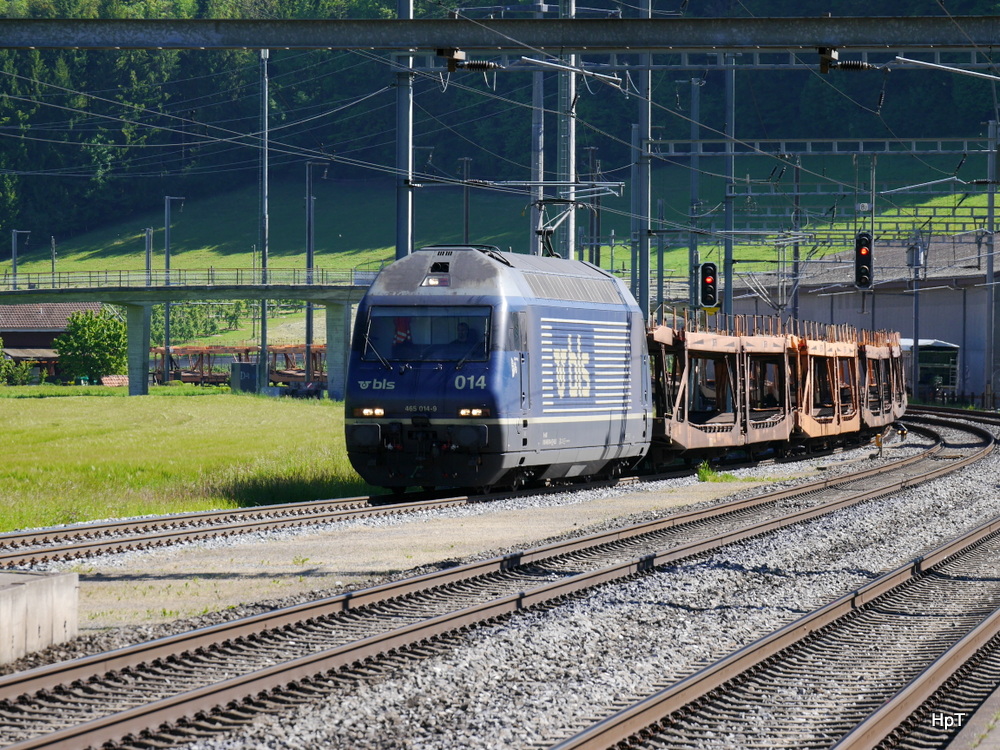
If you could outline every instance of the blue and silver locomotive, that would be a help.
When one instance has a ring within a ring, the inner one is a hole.
[[[351,464],[366,482],[400,491],[409,486],[484,488],[615,472],[640,460],[649,444],[650,380],[645,320],[625,285],[611,274],[585,262],[502,252],[487,246],[431,246],[383,268],[359,305],[349,361],[346,395],[346,444]]]

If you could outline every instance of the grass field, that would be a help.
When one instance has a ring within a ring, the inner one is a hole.
[[[70,523],[110,517],[160,514],[369,494],[373,491],[351,469],[344,450],[342,402],[268,398],[192,386],[152,388],[149,397],[127,398],[124,388],[58,386],[0,387],[0,451],[4,457],[0,470],[0,531]]]

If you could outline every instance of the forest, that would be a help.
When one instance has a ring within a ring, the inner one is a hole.
[[[257,183],[260,172],[261,63],[258,51],[136,50],[105,51],[4,49],[0,51],[0,227],[30,230],[38,236],[72,235],[162,204],[164,194],[184,194],[190,198]],[[980,137],[997,113],[996,87],[987,81],[886,67],[863,73],[750,70],[738,73],[736,119],[739,138],[791,138]],[[394,70],[389,56],[365,51],[278,51],[272,51],[268,67],[271,170],[299,170],[308,159],[330,159],[339,179],[391,177],[394,163]],[[458,178],[467,166],[471,178],[483,180],[528,180],[531,76],[501,73],[415,76],[415,164],[423,180]],[[382,0],[8,0],[0,16],[11,18],[143,18],[374,19],[395,17],[395,3]],[[593,176],[626,181],[632,161],[628,135],[636,105],[628,91],[589,83],[581,86],[577,104],[580,174],[588,174],[587,148],[599,154]],[[657,0],[654,16],[746,17],[820,16],[830,12],[830,3],[813,0]],[[837,16],[922,15],[947,16],[960,25],[962,16],[996,14],[998,3],[981,0],[922,0],[901,6],[896,0],[841,0],[833,6]],[[688,137],[689,73],[666,70],[654,73],[656,137]],[[701,120],[716,131],[724,129],[722,73],[705,68]],[[447,1],[419,0],[416,18],[440,18],[454,12],[473,18],[499,12],[496,8],[465,9]],[[578,13],[637,16],[636,4],[598,0]],[[547,119],[557,108],[554,81],[545,87]],[[817,65],[814,55],[803,55],[802,62]],[[503,13],[515,15],[518,7],[508,5]],[[986,62],[993,50],[978,50]]]

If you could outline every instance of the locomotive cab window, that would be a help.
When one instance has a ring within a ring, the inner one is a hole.
[[[459,362],[486,361],[489,348],[491,308],[484,306],[373,306],[369,312],[369,322],[362,358],[367,361],[420,361]]]

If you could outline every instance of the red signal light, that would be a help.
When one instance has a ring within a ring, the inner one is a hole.
[[[700,306],[706,308],[715,308],[718,302],[717,277],[716,279],[717,266],[713,263],[703,263],[699,268],[699,277],[700,281],[699,285],[698,300]]]
[[[869,232],[859,232],[855,239],[855,285],[860,289],[871,289],[873,276],[873,257],[872,253],[873,239]]]

